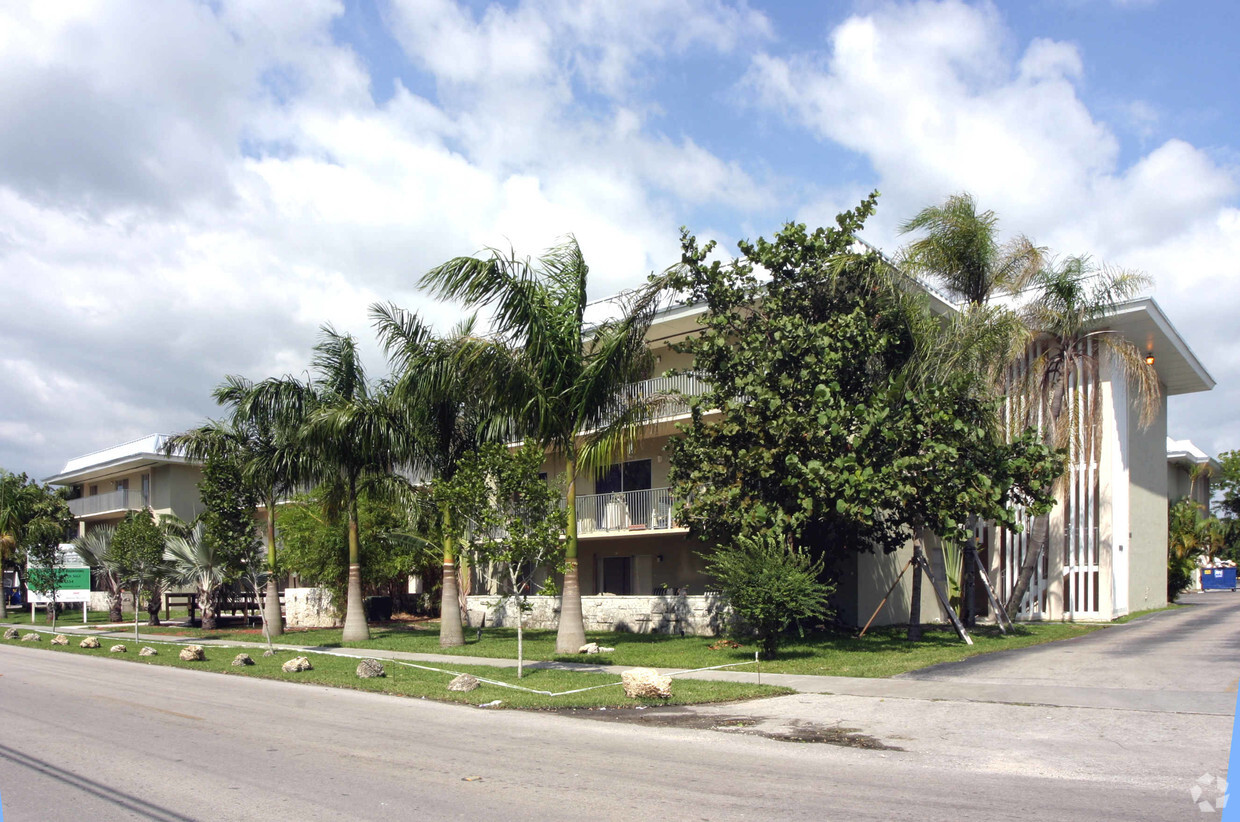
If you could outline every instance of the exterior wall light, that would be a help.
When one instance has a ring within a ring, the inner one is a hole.
[[[1152,366],[1155,362],[1155,355],[1151,352],[1146,354],[1145,360],[1146,364]]]

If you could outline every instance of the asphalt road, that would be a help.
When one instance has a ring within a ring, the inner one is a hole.
[[[1194,778],[1205,772],[1224,773],[1232,718],[1198,713],[963,702],[953,700],[814,694],[684,711],[645,711],[641,723],[592,721],[570,716],[490,710],[210,674],[8,646],[0,647],[0,799],[6,820],[205,819],[610,819],[1073,820],[1206,819],[1188,796]],[[1140,633],[1143,666],[1164,669],[1164,686],[1176,677],[1160,661],[1179,659],[1181,643],[1195,641],[1169,619],[1163,632]],[[1208,634],[1240,613],[1218,599],[1219,616],[1192,629]],[[779,737],[849,739],[874,748],[780,741]],[[931,675],[967,683],[973,673],[939,669]],[[1179,682],[1193,684],[1192,668],[1180,671]],[[1112,654],[1103,642],[1090,656]],[[987,681],[1001,681],[1000,671],[988,670]]]

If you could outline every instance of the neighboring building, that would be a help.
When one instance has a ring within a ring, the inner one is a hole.
[[[70,509],[81,535],[96,524],[119,522],[129,511],[150,508],[156,515],[171,514],[189,522],[202,511],[197,485],[202,475],[200,464],[177,454],[165,455],[162,449],[169,436],[153,434],[69,460],[60,473],[46,479],[47,483],[71,488]]]
[[[1196,446],[1189,440],[1174,440],[1168,437],[1166,443],[1168,502],[1175,502],[1184,498],[1191,498],[1208,510],[1212,493],[1212,480],[1221,473],[1221,464]]]
[[[1153,299],[1128,302],[1107,323],[1152,356],[1164,394],[1154,421],[1143,429],[1125,381],[1104,356],[1100,385],[1103,426],[1084,453],[1073,454],[1064,496],[1052,512],[1050,549],[1043,556],[1021,614],[1024,619],[1106,620],[1166,603],[1167,512],[1166,413],[1168,397],[1212,389],[1212,379]],[[712,633],[719,626],[721,605],[699,554],[705,548],[677,524],[675,512],[681,503],[668,488],[667,442],[689,415],[684,405],[667,409],[617,463],[595,476],[579,475],[576,517],[579,536],[579,573],[587,629]],[[911,545],[890,555],[860,554],[842,570],[836,600],[842,620],[859,625],[871,616],[911,555]],[[672,351],[671,345],[697,332],[704,305],[665,309],[646,335],[660,371],[691,368],[689,356]],[[981,554],[1001,600],[1010,592],[1031,536],[1028,528],[1020,534],[989,528],[982,534]],[[907,623],[912,574],[906,574],[878,615],[875,624]],[[690,396],[701,392],[696,377],[682,375],[649,379],[627,389],[638,394],[660,394],[674,389]],[[535,598],[530,624],[554,627],[557,602],[551,597]],[[486,611],[495,597],[470,596],[471,619],[478,620],[486,612],[489,625],[508,617]],[[947,618],[932,593],[923,594],[922,621],[939,622]],[[942,555],[935,540],[928,540],[927,551],[938,578],[944,577]],[[564,460],[552,454],[544,468],[551,477],[563,472]],[[936,311],[953,310],[933,293]],[[976,601],[984,614],[988,608],[980,589]]]

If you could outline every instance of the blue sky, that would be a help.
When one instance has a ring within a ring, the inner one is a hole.
[[[216,0],[6,4],[0,21],[0,276],[10,308],[0,345],[0,466],[47,476],[71,456],[155,431],[179,431],[213,412],[208,393],[225,373],[257,377],[305,369],[318,325],[328,321],[363,338],[374,372],[383,370],[365,315],[368,304],[387,299],[449,321],[455,312],[431,305],[414,285],[418,274],[449,257],[500,243],[534,255],[568,231],[577,235],[593,267],[592,296],[604,297],[675,261],[681,224],[729,248],[792,219],[821,224],[874,188],[884,195],[865,236],[891,252],[899,246],[898,223],[923,206],[965,189],[999,214],[1004,231],[1024,233],[1058,253],[1082,253],[1154,276],[1156,298],[1220,384],[1212,393],[1171,399],[1171,433],[1214,451],[1240,447],[1240,353],[1232,330],[1240,303],[1240,155],[1236,143],[1239,11],[1231,4],[1057,0],[1024,3],[910,2],[809,3],[690,0],[455,2],[451,0]]]

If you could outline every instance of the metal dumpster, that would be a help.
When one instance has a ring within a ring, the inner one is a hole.
[[[1202,568],[1201,572],[1202,590],[1236,590],[1237,568]]]

